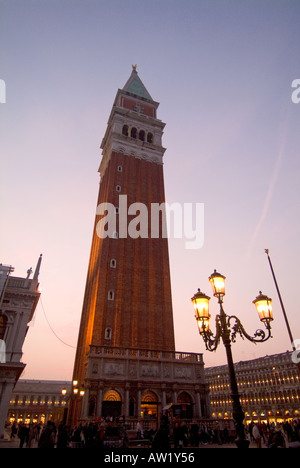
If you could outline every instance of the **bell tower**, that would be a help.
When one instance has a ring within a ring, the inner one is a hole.
[[[122,414],[129,415],[130,390],[135,404],[134,414],[139,414],[143,395],[136,388],[137,383],[141,384],[141,380],[154,377],[162,383],[164,379],[158,362],[154,365],[143,367],[141,357],[163,359],[163,355],[172,361],[175,355],[175,347],[168,249],[168,241],[163,232],[165,217],[163,210],[158,210],[159,222],[154,225],[151,216],[153,206],[160,208],[165,201],[163,170],[163,157],[166,149],[162,146],[162,137],[165,124],[157,118],[158,102],[154,101],[139,77],[135,65],[124,87],[117,92],[109,118],[107,128],[101,144],[102,158],[99,169],[101,179],[81,318],[73,376],[78,388],[88,389],[89,396],[85,395],[85,406],[79,409],[81,403],[76,400],[72,401],[70,420],[75,424],[81,416],[103,415],[103,407],[107,413],[109,405],[103,405],[108,397],[122,402]],[[116,376],[119,382],[120,392],[112,397],[111,388],[116,389]]]

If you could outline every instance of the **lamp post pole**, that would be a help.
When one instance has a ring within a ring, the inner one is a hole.
[[[256,331],[253,338],[247,333],[238,317],[234,316],[227,316],[223,308],[223,297],[225,294],[225,277],[215,271],[209,278],[213,289],[214,296],[217,297],[220,307],[220,312],[216,317],[216,332],[214,336],[209,326],[210,315],[209,312],[209,301],[211,299],[199,290],[191,299],[194,305],[199,332],[203,339],[207,350],[212,351],[217,350],[221,337],[226,351],[233,408],[233,416],[236,426],[236,444],[238,448],[249,448],[249,440],[245,437],[244,423],[244,413],[241,405],[231,349],[231,343],[236,341],[237,334],[246,339],[254,343],[267,341],[271,336],[271,328],[270,323],[273,319],[271,303],[271,299],[261,293],[257,297],[253,302],[257,309],[260,319],[264,324],[267,330],[267,334],[261,329]]]
[[[80,391],[78,387],[78,382],[77,380],[73,380],[72,384],[71,395],[69,396],[69,400],[67,418],[67,424],[70,425],[76,425],[78,422],[78,413],[80,412],[81,408],[81,402],[83,395],[84,397],[85,392],[83,386]]]
[[[241,406],[240,399],[234,366],[233,358],[232,354],[230,334],[230,330],[227,326],[226,319],[226,315],[223,309],[222,302],[219,298],[220,308],[220,320],[223,328],[222,339],[226,352],[229,374],[231,393],[232,402],[233,408],[233,418],[235,422],[236,426],[236,432],[237,436],[236,443],[239,448],[248,448],[250,442],[246,439],[243,421],[244,421],[244,413]]]

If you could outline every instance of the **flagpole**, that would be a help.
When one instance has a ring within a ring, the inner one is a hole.
[[[294,352],[296,349],[294,342],[294,341],[290,327],[285,309],[283,303],[279,289],[275,275],[272,265],[271,260],[269,254],[269,249],[265,249],[265,253],[267,254],[270,267],[277,291],[282,310],[286,324],[292,347]]]
[[[265,251],[268,257],[268,259],[273,277],[277,291],[282,309],[287,328],[291,343],[293,349],[292,360],[296,365],[297,367],[299,377],[300,379],[300,358],[298,357],[299,353],[299,349],[296,348],[296,346],[289,324],[286,312],[283,303],[279,289],[274,272],[269,254],[269,249],[265,249]]]

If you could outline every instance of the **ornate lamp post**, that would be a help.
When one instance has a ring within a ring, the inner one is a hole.
[[[83,387],[79,389],[78,384],[78,380],[73,380],[72,385],[71,395],[69,397],[68,413],[67,418],[67,424],[71,424],[72,420],[73,420],[77,421],[78,415],[80,412],[82,399],[85,393],[85,391]],[[64,390],[63,388],[62,393]]]
[[[220,312],[216,317],[216,335],[210,329],[209,299],[211,299],[199,290],[191,299],[194,305],[195,312],[195,316],[200,334],[204,340],[205,344],[207,350],[212,351],[216,350],[222,338],[226,351],[231,389],[231,395],[233,403],[233,415],[236,425],[237,438],[236,443],[239,448],[248,448],[249,442],[245,436],[244,426],[243,422],[244,418],[244,414],[241,406],[231,350],[231,342],[235,342],[238,333],[242,338],[245,338],[254,343],[267,341],[271,336],[271,328],[270,323],[273,319],[272,308],[272,300],[260,292],[253,302],[256,306],[259,317],[266,327],[267,333],[260,329],[255,332],[253,338],[247,333],[238,317],[234,316],[227,316],[223,308],[223,298],[225,294],[225,277],[215,271],[209,278],[212,288],[214,297],[217,297],[220,305]]]

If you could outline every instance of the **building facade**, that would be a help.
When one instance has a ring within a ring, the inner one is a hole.
[[[75,387],[85,391],[83,401],[74,399],[70,409],[70,420],[74,425],[79,420],[112,413],[139,418],[147,401],[151,403],[156,416],[169,401],[181,404],[173,398],[181,398],[177,388],[184,390],[185,407],[193,408],[193,416],[200,417],[208,412],[207,388],[204,381],[204,368],[202,356],[175,352],[175,347],[168,246],[165,229],[166,219],[163,207],[165,200],[163,169],[163,156],[166,150],[162,145],[162,137],[165,124],[157,118],[158,103],[154,101],[140,79],[135,66],[124,87],[117,92],[101,147],[102,159],[99,170],[101,177],[95,222],[73,376]]]
[[[102,417],[123,415],[128,414],[127,423],[134,417],[136,404],[140,407],[141,417],[147,428],[157,421],[157,413],[164,408],[172,408],[173,416],[180,414],[183,419],[191,419],[190,394],[193,394],[195,377],[199,369],[197,361],[202,359],[202,355],[178,353],[162,353],[150,351],[128,350],[114,348],[108,353],[107,348],[95,347],[90,351],[95,359],[91,359],[89,364],[91,368],[89,374],[94,376],[93,383],[89,386],[86,411],[90,418],[97,419],[97,398],[103,407]],[[300,417],[300,388],[297,368],[291,359],[291,353],[287,352],[253,360],[236,363],[235,366],[240,394],[246,422],[278,423]],[[18,422],[43,424],[50,420],[58,424],[66,419],[66,411],[71,400],[84,398],[78,393],[74,394],[72,382],[66,381],[45,381],[20,379],[13,390],[5,424],[10,424],[14,421]],[[230,398],[230,386],[227,365],[204,369],[210,390],[210,403],[212,410],[212,418],[219,420],[232,420],[232,406]],[[195,403],[198,407],[197,411],[201,414],[205,414],[204,408],[207,404],[199,386]],[[123,382],[127,366],[138,382],[136,393],[132,386]],[[100,363],[103,364],[104,370],[100,387],[97,379]],[[139,368],[135,358],[140,353]],[[146,380],[152,374],[151,386]],[[162,379],[166,380],[162,387],[160,383]],[[102,354],[101,361],[96,357]],[[173,375],[178,383],[174,383]],[[190,366],[185,366],[188,361]]]
[[[32,270],[28,270],[26,278],[16,277],[10,276],[15,268],[0,264],[0,339],[2,348],[1,352],[0,369],[0,436],[3,435],[5,420],[7,413],[12,392],[15,385],[24,369],[26,364],[21,361],[22,355],[22,348],[28,328],[28,323],[31,321],[40,296],[38,289],[38,279],[41,262],[41,257],[40,255],[32,280],[30,277]]]
[[[22,422],[27,425],[32,424],[40,424],[44,425],[49,419],[58,424],[63,421],[66,416],[66,411],[71,390],[71,382],[67,381],[26,380],[20,379],[15,386],[11,398],[9,408],[6,420],[7,425],[12,424],[14,422],[18,423]]]
[[[209,404],[208,395],[204,381],[204,366],[201,354],[186,353],[128,348],[111,348],[95,346],[91,346],[89,357],[85,394],[85,406],[82,413],[89,418],[104,417],[116,417],[123,415],[128,423],[141,419],[147,427],[158,427],[162,413],[172,407],[173,417],[178,416],[184,419],[198,419],[207,417],[209,413]]]
[[[241,402],[245,416],[246,423],[254,422],[277,423],[300,417],[300,384],[297,366],[293,363],[290,352],[278,354],[264,357],[248,361],[243,361],[235,364],[235,370],[237,379]],[[206,377],[210,387],[210,399],[213,417],[224,419],[232,418],[232,406],[230,394],[230,384],[227,366],[210,367],[205,370]]]

